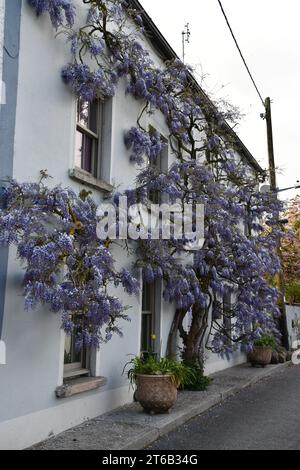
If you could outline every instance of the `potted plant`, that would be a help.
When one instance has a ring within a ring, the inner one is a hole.
[[[276,345],[276,341],[272,335],[265,334],[258,340],[254,341],[254,348],[252,352],[248,356],[250,362],[252,366],[259,365],[265,367],[271,363],[273,350],[275,349]]]
[[[132,385],[135,384],[136,388],[135,398],[139,402],[146,412],[151,414],[162,413],[167,413],[177,400],[177,390],[193,373],[192,369],[182,364],[170,359],[164,358],[158,358],[156,354],[152,353],[147,353],[147,355],[139,357],[134,357],[125,367],[129,366],[128,377]]]

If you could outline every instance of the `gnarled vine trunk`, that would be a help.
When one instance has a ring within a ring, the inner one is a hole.
[[[182,361],[190,365],[195,365],[203,369],[203,342],[208,325],[208,309],[201,308],[197,303],[192,308],[191,315],[192,317],[190,327],[187,332],[183,325],[184,320],[188,312],[184,310],[176,310],[172,326],[170,330],[168,342],[168,356],[174,358],[177,354],[177,337],[178,331],[183,343],[183,349],[181,352]]]

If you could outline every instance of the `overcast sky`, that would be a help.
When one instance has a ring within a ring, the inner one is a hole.
[[[300,177],[300,117],[300,0],[222,0],[223,6],[250,69],[263,97],[270,96],[272,100],[273,126],[276,165],[279,169],[278,176],[278,187],[293,186]],[[225,98],[240,108],[245,115],[238,129],[239,136],[263,168],[267,168],[267,154],[266,123],[259,117],[264,109],[245,69],[226,24],[217,0],[140,0],[143,6],[178,55],[182,57],[182,31],[185,23],[190,22],[191,38],[186,50],[186,62],[197,68],[197,74],[205,76],[204,88],[218,98]],[[296,196],[296,191],[282,193],[286,197]]]

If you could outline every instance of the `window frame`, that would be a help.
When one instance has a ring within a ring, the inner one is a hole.
[[[91,370],[90,372],[89,355],[88,350],[84,346],[80,353],[80,361],[75,362],[65,363],[65,356],[64,354],[63,373],[63,380],[69,380],[73,378],[78,378],[82,376],[90,376]],[[65,352],[66,340],[70,335],[65,334],[64,341],[64,350]],[[71,342],[73,339],[74,332],[71,336]]]

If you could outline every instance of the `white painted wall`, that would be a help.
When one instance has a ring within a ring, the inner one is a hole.
[[[101,389],[66,399],[56,399],[55,388],[62,383],[62,336],[60,328],[60,317],[41,308],[30,312],[24,312],[21,284],[22,274],[14,250],[10,250],[3,331],[3,338],[7,346],[7,365],[0,368],[1,395],[0,400],[0,449],[21,449],[132,400],[132,394],[122,370],[130,355],[139,353],[141,318],[141,297],[128,297],[121,288],[116,292],[125,304],[133,306],[130,311],[131,322],[123,325],[124,338],[115,337],[97,353],[96,374],[108,377],[107,385]],[[83,187],[69,178],[68,173],[73,166],[76,119],[74,96],[63,83],[60,76],[61,68],[70,60],[63,35],[56,38],[47,16],[37,19],[27,2],[23,2],[22,10],[18,94],[16,122],[14,166],[13,174],[16,179],[24,181],[36,181],[41,169],[46,169],[53,178],[53,184],[61,183],[78,191]],[[125,94],[125,84],[121,83],[110,107],[113,125],[105,146],[112,154],[105,168],[106,177],[122,188],[133,187],[137,171],[128,161],[129,154],[124,148],[124,132],[135,125],[142,106],[140,102]],[[174,307],[162,301],[159,347],[165,354],[169,329],[173,320]],[[230,362],[220,361],[216,355],[209,355],[206,372],[210,373],[244,361],[244,356],[236,355]],[[133,258],[120,248],[116,247],[113,252],[118,265],[130,268]],[[164,135],[169,135],[163,116],[156,112],[148,122]],[[102,198],[101,193],[94,191],[94,197],[99,203]],[[160,63],[159,59],[154,55],[155,62]],[[154,54],[153,49],[149,46],[150,53]]]
[[[238,350],[236,351],[228,357],[222,357],[219,355],[212,352],[206,348],[204,358],[204,366],[206,375],[210,375],[214,373],[246,362],[247,360],[246,354],[242,353]],[[207,331],[206,338],[207,346],[211,346],[210,345],[212,338]],[[209,325],[211,321],[212,314],[210,311],[209,318]]]
[[[229,358],[223,357],[211,352],[206,351],[205,358],[205,374],[209,375],[244,363],[248,361],[246,355],[238,351],[234,352]]]
[[[286,308],[287,320],[289,339],[290,347],[292,347],[294,342],[298,340],[300,340],[300,305],[288,305],[287,303]]]
[[[72,398],[64,400],[51,407],[42,409],[25,415],[20,415],[13,419],[0,422],[0,450],[21,450],[29,447],[33,444],[41,441],[58,434],[69,428],[108,411],[127,403],[132,399],[128,392],[128,386],[119,389],[106,391],[99,393],[95,392]]]
[[[99,390],[59,401],[55,395],[55,388],[62,383],[62,337],[60,329],[60,317],[41,308],[30,312],[24,312],[21,284],[22,274],[14,250],[10,252],[4,316],[3,337],[7,345],[7,366],[1,367],[0,376],[1,389],[0,412],[0,448],[23,448],[122,404],[132,400],[132,392],[129,388],[126,377],[121,374],[130,354],[138,354],[140,343],[141,298],[126,296],[121,288],[117,292],[125,305],[131,305],[130,316],[132,321],[123,325],[124,338],[115,337],[97,353],[96,374],[107,377],[107,385]],[[70,58],[63,37],[55,38],[55,32],[50,25],[47,16],[37,20],[31,8],[24,2],[22,7],[21,38],[15,142],[14,168],[13,172],[15,179],[35,181],[41,169],[46,169],[53,178],[53,184],[61,183],[79,190],[83,187],[69,178],[68,172],[73,166],[75,135],[75,98],[62,81],[60,75],[61,69]],[[142,106],[137,100],[125,95],[125,85],[121,84],[111,104],[113,126],[109,138],[111,157],[105,171],[108,178],[123,188],[133,186],[137,171],[130,163],[124,145],[124,132],[135,125]],[[161,332],[162,348],[165,352],[169,325],[172,320],[173,308],[163,303],[164,312],[162,317]],[[122,249],[116,248],[114,254],[118,265],[130,268],[133,260]],[[162,116],[155,116],[153,124],[163,133],[168,133]],[[103,196],[95,190],[94,197],[100,202]]]
[[[4,37],[4,29],[5,7],[5,0],[0,0],[0,106],[5,103],[5,85],[3,81],[3,57]],[[6,349],[4,341],[0,340],[0,365],[1,365],[5,364],[6,360]]]

